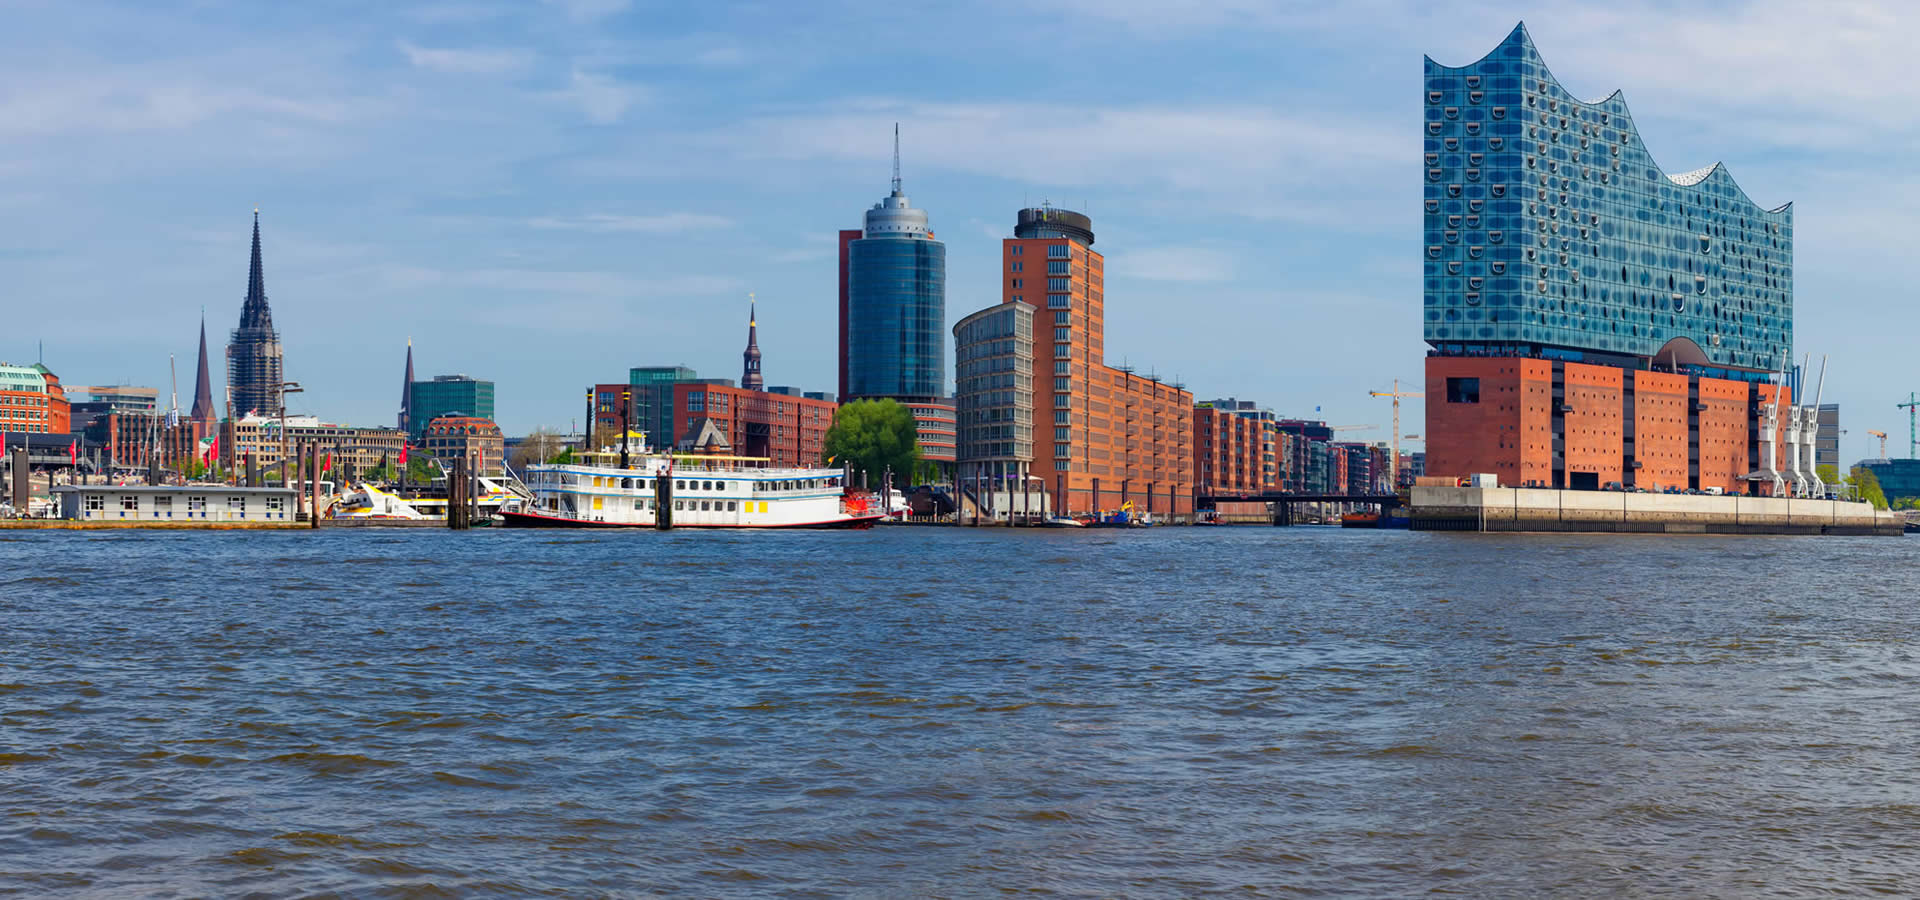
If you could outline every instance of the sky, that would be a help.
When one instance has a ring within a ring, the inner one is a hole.
[[[1421,380],[1421,57],[1456,66],[1482,57],[1523,18],[1549,68],[1577,96],[1623,91],[1655,160],[1670,173],[1721,161],[1760,205],[1796,204],[1796,354],[1831,355],[1824,400],[1843,404],[1843,458],[1878,455],[1867,428],[1899,434],[1897,402],[1920,385],[1910,368],[1916,230],[1920,217],[1920,69],[1910,53],[1920,5],[1900,3],[1500,3],[1073,0],[938,3],[559,0],[271,4],[0,0],[0,289],[0,360],[44,362],[68,384],[168,384],[170,354],[189,405],[200,315],[206,316],[220,395],[224,338],[242,307],[252,210],[261,209],[267,287],[290,378],[306,385],[292,411],[355,424],[393,423],[409,336],[420,378],[460,372],[497,383],[497,418],[509,434],[574,423],[585,385],[623,380],[630,366],[686,364],[708,377],[738,377],[750,294],[756,295],[767,383],[836,390],[836,235],[888,192],[892,125],[901,125],[904,187],[948,246],[948,323],[998,301],[997,258],[1019,207],[1045,202],[1090,214],[1108,265],[1106,359],[1184,382],[1200,400],[1230,396],[1339,425],[1374,425],[1342,437],[1386,440],[1391,407],[1366,393]],[[1402,433],[1422,430],[1417,399],[1402,408]]]

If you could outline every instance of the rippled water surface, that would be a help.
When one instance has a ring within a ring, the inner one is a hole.
[[[1089,532],[890,528],[864,533],[577,533],[338,530],[314,533],[0,532],[0,895],[575,895],[971,896],[1007,892],[1086,896],[1309,895],[1673,895],[1746,897],[1914,891],[1920,880],[1920,666],[1914,651],[1916,541],[1882,538],[1683,538],[1421,534],[1254,528]]]

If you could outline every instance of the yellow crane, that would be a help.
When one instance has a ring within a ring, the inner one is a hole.
[[[1399,488],[1398,476],[1400,429],[1400,398],[1424,397],[1424,392],[1410,391],[1404,392],[1400,390],[1398,378],[1393,380],[1393,390],[1389,392],[1369,391],[1370,397],[1392,397],[1392,425],[1389,467],[1389,485],[1395,490]]]
[[[1880,451],[1879,458],[1886,459],[1886,442],[1888,436],[1886,432],[1873,430],[1868,430],[1867,433],[1871,436],[1878,438],[1880,443]]]

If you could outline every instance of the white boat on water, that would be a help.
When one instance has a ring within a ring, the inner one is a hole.
[[[361,483],[349,487],[327,511],[326,518],[350,519],[445,520],[448,500],[444,497],[405,497],[369,483]],[[502,509],[518,505],[527,499],[527,495],[509,481],[483,476],[477,479],[476,503],[479,517],[483,519],[498,514]]]
[[[507,527],[656,527],[662,503],[669,503],[670,524],[675,527],[712,528],[868,528],[883,516],[865,495],[849,495],[842,470],[829,468],[773,468],[765,458],[699,455],[633,454],[627,468],[619,465],[617,452],[584,453],[584,463],[558,463],[528,466],[522,476],[532,498],[520,506],[500,512]],[[669,485],[664,500],[658,490],[664,478]]]

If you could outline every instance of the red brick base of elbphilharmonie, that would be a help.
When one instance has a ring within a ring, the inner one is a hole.
[[[1728,493],[1765,492],[1768,486],[1741,478],[1759,468],[1758,430],[1764,404],[1773,404],[1776,386],[1692,375],[1532,358],[1428,356],[1425,377],[1427,475],[1462,477],[1477,473],[1495,473],[1501,485],[1597,489],[1615,482],[1648,490],[1720,488]]]

